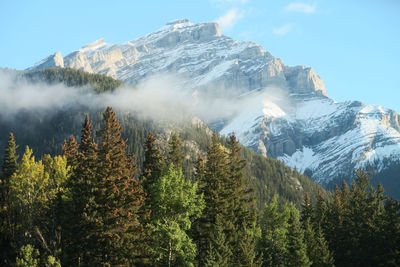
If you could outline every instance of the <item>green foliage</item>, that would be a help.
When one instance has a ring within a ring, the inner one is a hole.
[[[383,187],[379,185],[376,190],[370,183],[368,174],[360,169],[356,172],[356,177],[350,189],[344,181],[341,190],[336,186],[333,201],[329,199],[318,198],[314,214],[313,224],[320,226],[322,233],[316,232],[317,236],[319,235],[324,236],[333,255],[336,266],[396,266],[400,263],[399,242],[398,233],[400,223],[398,202],[391,200],[385,200]],[[387,235],[391,233],[392,238]]]
[[[29,244],[28,245],[22,246],[19,252],[19,256],[16,259],[16,264],[14,264],[18,267],[35,267],[39,266],[40,255],[39,251]]]
[[[197,184],[193,184],[185,180],[181,170],[176,170],[172,164],[165,174],[153,184],[152,196],[155,209],[153,211],[151,215],[152,222],[154,223],[154,230],[153,235],[156,242],[155,248],[156,264],[162,266],[194,266],[194,261],[196,254],[196,247],[187,233],[192,224],[190,219],[195,219],[199,217],[204,207],[204,201],[201,195],[197,195]]]
[[[184,156],[182,147],[182,143],[177,133],[173,133],[171,137],[168,144],[169,148],[168,159],[171,165],[172,164],[177,168],[182,168],[182,165],[184,160]]]
[[[227,236],[224,232],[224,223],[220,220],[222,220],[221,216],[217,215],[215,221],[213,230],[211,234],[212,238],[206,241],[207,243],[206,249],[204,254],[205,258],[199,263],[203,266],[208,267],[214,267],[218,266],[223,267],[231,266],[230,262],[232,258],[232,251],[227,240]]]
[[[126,154],[127,145],[125,140],[121,139],[121,128],[114,112],[109,106],[106,110],[103,116],[103,127],[98,133],[100,143],[97,161],[96,172],[96,183],[92,185],[93,197],[93,202],[87,209],[85,220],[92,223],[93,227],[90,231],[91,250],[91,254],[89,259],[92,265],[104,264],[102,265],[132,264],[136,257],[142,255],[145,245],[145,230],[140,221],[142,215],[141,210],[144,203],[144,193],[134,176],[135,169],[133,165],[133,157]]]
[[[307,248],[304,242],[303,237],[303,232],[299,225],[297,212],[291,210],[288,223],[289,225],[287,235],[287,244],[286,242],[287,249],[287,253],[286,262],[285,266],[296,267],[303,267],[301,266],[307,267],[312,265],[308,257],[307,252]]]
[[[291,205],[286,205],[280,209],[278,203],[278,196],[275,195],[270,204],[266,204],[260,221],[261,233],[261,238],[259,242],[259,249],[263,257],[263,261],[262,266],[285,266],[287,253],[287,249],[286,242],[287,244],[288,221],[291,213],[295,208]]]
[[[13,251],[16,245],[13,241],[15,236],[15,213],[12,206],[12,200],[10,194],[10,180],[17,168],[17,160],[18,156],[16,153],[17,145],[16,145],[13,133],[10,133],[6,148],[4,152],[4,156],[2,168],[0,178],[0,252],[0,265],[9,265],[13,256]]]
[[[198,222],[198,237],[199,261],[200,265],[205,264],[210,243],[215,237],[217,235],[217,231],[222,231],[221,236],[227,243],[222,247],[212,246],[214,250],[218,250],[223,251],[231,249],[229,237],[230,238],[234,237],[231,234],[234,228],[231,215],[230,190],[230,183],[227,171],[227,157],[225,149],[220,143],[217,135],[214,131],[211,144],[208,149],[207,158],[204,168],[202,168],[203,173],[199,175],[200,192],[204,195],[205,205],[204,211]],[[217,218],[219,218],[218,227],[221,229],[217,229]]]
[[[158,182],[162,173],[164,167],[163,162],[163,157],[159,148],[156,144],[156,140],[154,135],[150,132],[147,137],[145,144],[145,158],[143,164],[143,173],[141,178],[141,182],[143,189],[147,195],[146,204],[146,208],[150,211],[155,204],[153,202],[154,198],[152,197],[153,193],[153,185]]]

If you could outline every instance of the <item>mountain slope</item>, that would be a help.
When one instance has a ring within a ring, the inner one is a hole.
[[[379,172],[384,170],[400,157],[400,122],[397,112],[375,105],[365,105],[356,101],[338,103],[328,97],[322,80],[312,68],[301,66],[290,67],[285,65],[281,59],[274,57],[261,46],[251,42],[239,42],[221,34],[217,23],[192,24],[187,20],[178,20],[169,23],[160,29],[143,37],[118,45],[99,40],[63,57],[58,52],[35,65],[31,69],[38,69],[50,66],[57,67],[69,67],[107,75],[121,80],[128,84],[136,84],[148,77],[166,73],[177,77],[175,86],[183,88],[186,93],[193,96],[193,105],[197,105],[202,98],[235,99],[240,103],[246,103],[230,110],[226,115],[213,121],[204,119],[223,134],[236,133],[242,143],[260,153],[277,158],[307,174],[320,183],[325,185],[339,178],[350,178],[355,168],[374,165]]]

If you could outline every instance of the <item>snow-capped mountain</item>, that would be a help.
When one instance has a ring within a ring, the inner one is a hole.
[[[63,57],[59,52],[44,59],[29,69],[37,69],[51,67],[68,67],[111,76],[128,84],[135,84],[149,76],[168,73],[179,77],[177,86],[197,95],[211,95],[215,97],[235,99],[245,104],[234,113],[212,124],[223,134],[229,134],[234,131],[243,144],[263,154],[278,158],[300,171],[305,172],[322,184],[327,183],[338,176],[349,177],[355,168],[368,165],[375,165],[379,171],[385,168],[393,161],[400,158],[400,121],[396,112],[376,105],[364,105],[357,101],[338,103],[328,97],[322,80],[312,68],[301,66],[290,67],[285,65],[281,59],[274,57],[261,46],[251,42],[240,42],[221,34],[217,23],[192,24],[187,20],[177,20],[169,23],[160,29],[143,37],[121,44],[110,44],[101,39]]]

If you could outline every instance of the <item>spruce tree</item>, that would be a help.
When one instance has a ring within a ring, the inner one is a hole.
[[[178,133],[173,133],[175,134],[172,134],[168,144],[169,148],[168,159],[169,163],[172,164],[178,169],[183,167],[182,165],[184,161],[184,155],[182,147],[182,142],[179,137]]]
[[[18,164],[17,163],[18,155],[16,154],[17,146],[14,137],[13,133],[10,133],[7,145],[5,149],[4,154],[2,169],[0,179],[0,252],[0,265],[10,265],[13,257],[13,252],[16,246],[15,239],[15,212],[12,206],[12,201],[10,197],[10,179],[17,169]]]
[[[316,267],[333,266],[333,258],[329,249],[326,241],[319,226],[315,230],[312,223],[311,224],[311,219],[307,219],[303,224],[304,238],[304,242],[306,246],[307,250],[307,255],[309,259],[312,263],[311,266]]]
[[[77,167],[79,160],[79,154],[78,149],[79,145],[76,140],[73,136],[70,136],[69,140],[64,140],[64,142],[62,146],[62,151],[63,155],[67,158],[68,164],[72,168],[73,172]]]
[[[103,127],[99,133],[100,147],[99,147],[97,167],[97,183],[93,189],[94,193],[93,203],[87,209],[87,220],[93,223],[94,227],[91,231],[90,240],[93,245],[93,250],[90,259],[92,265],[132,265],[145,255],[146,251],[146,231],[141,222],[142,216],[145,216],[141,212],[144,201],[144,193],[139,184],[134,177],[135,169],[133,163],[133,157],[126,154],[127,145],[125,140],[121,139],[121,129],[115,113],[109,106],[103,116]]]
[[[286,266],[293,267],[306,267],[311,266],[312,262],[311,263],[307,255],[307,248],[303,240],[303,232],[300,226],[298,221],[298,217],[294,211],[292,211],[289,218],[288,225],[289,225],[287,235],[287,245],[286,243],[287,249]]]
[[[197,223],[198,237],[198,252],[199,266],[204,266],[207,259],[207,252],[209,248],[209,244],[213,239],[216,234],[217,228],[217,217],[221,218],[219,227],[222,232],[226,241],[224,247],[213,247],[221,252],[223,251],[230,250],[230,244],[232,236],[233,226],[233,218],[230,216],[231,208],[229,187],[230,185],[227,173],[227,156],[225,151],[220,142],[215,131],[212,137],[212,142],[207,151],[207,160],[204,167],[204,173],[199,177],[203,178],[200,182],[200,191],[204,196],[205,204],[205,208],[202,215]]]
[[[145,193],[146,193],[146,197],[145,208],[150,212],[152,208],[152,187],[157,181],[161,176],[164,168],[163,157],[160,150],[156,144],[156,139],[154,135],[150,132],[147,137],[145,144],[145,158],[143,164],[143,173],[141,179],[141,184]]]
[[[307,192],[305,195],[303,204],[301,206],[301,214],[300,221],[302,224],[303,229],[305,229],[305,223],[312,223],[313,221],[314,215],[314,211],[309,194]]]
[[[276,194],[270,203],[265,205],[264,208],[263,214],[260,221],[261,231],[261,238],[259,242],[259,250],[263,257],[262,266],[267,267],[281,267],[285,266],[287,254],[287,240],[288,222],[291,210],[295,208],[293,206],[285,205],[281,211],[278,205],[278,197]]]
[[[65,203],[65,208],[67,208],[67,215],[70,219],[68,223],[64,226],[68,242],[65,242],[66,250],[69,255],[67,264],[75,265],[80,263],[85,264],[91,256],[90,251],[91,244],[89,242],[90,229],[94,227],[93,223],[86,219],[88,213],[87,209],[94,205],[94,189],[97,185],[97,179],[98,147],[94,140],[92,132],[92,124],[87,114],[82,125],[80,144],[78,144],[72,136],[68,142],[64,141],[63,151],[73,172],[68,184],[71,196],[71,203]],[[89,254],[85,255],[86,250]]]
[[[400,205],[398,201],[393,199],[389,199],[385,202],[383,220],[383,224],[380,230],[380,238],[378,244],[379,249],[378,253],[379,257],[378,259],[381,266],[400,266]]]
[[[216,215],[215,221],[214,228],[212,232],[212,239],[207,240],[207,245],[205,253],[205,257],[203,261],[201,261],[203,265],[201,266],[210,267],[224,267],[233,266],[231,263],[231,259],[233,255],[228,243],[227,238],[224,232],[224,224],[222,221],[222,216]]]
[[[228,145],[229,152],[228,155],[227,167],[228,173],[228,190],[231,216],[233,219],[233,230],[231,234],[232,238],[230,243],[233,253],[233,265],[254,266],[257,261],[256,257],[255,236],[258,229],[256,226],[256,220],[257,218],[255,204],[255,200],[252,194],[253,192],[244,176],[243,171],[247,163],[239,157],[240,145],[233,133],[229,138]]]

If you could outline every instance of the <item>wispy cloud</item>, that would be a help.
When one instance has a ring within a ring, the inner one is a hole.
[[[276,28],[273,29],[273,34],[278,35],[285,35],[291,31],[292,29],[292,25],[290,24],[286,24],[280,27]]]
[[[233,8],[229,10],[215,21],[222,27],[220,28],[226,28],[224,29],[230,28],[239,20],[244,16],[243,12],[238,11],[238,9],[234,8]]]
[[[314,13],[316,10],[316,6],[301,2],[294,2],[285,7],[285,11],[302,13],[309,14]]]

